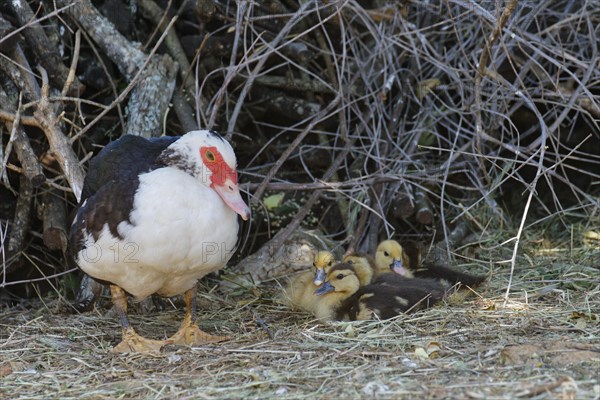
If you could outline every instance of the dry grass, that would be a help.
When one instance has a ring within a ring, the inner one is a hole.
[[[202,290],[200,300],[202,327],[210,331],[230,334],[233,339],[223,344],[192,348],[168,347],[159,355],[114,355],[109,350],[119,339],[119,327],[116,317],[104,309],[81,315],[70,315],[61,311],[65,303],[47,298],[44,303],[2,310],[1,381],[0,398],[197,398],[397,398],[537,398],[591,399],[600,396],[598,376],[600,343],[600,281],[598,277],[599,251],[565,250],[536,251],[534,262],[526,256],[520,259],[509,302],[503,307],[504,291],[508,281],[508,268],[495,266],[489,285],[463,304],[442,306],[412,315],[403,315],[392,321],[320,324],[305,314],[292,311],[275,302],[276,285],[265,285],[248,291]],[[173,334],[183,315],[183,310],[132,314],[133,323],[142,333],[153,338]],[[556,340],[561,345],[547,353],[529,354],[527,347],[517,351],[529,361],[514,360],[504,346],[515,344],[553,344]],[[574,352],[569,343],[595,347],[595,352]],[[473,271],[489,271],[489,265],[471,265]]]

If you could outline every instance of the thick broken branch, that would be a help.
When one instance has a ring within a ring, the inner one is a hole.
[[[256,83],[265,86],[279,89],[283,89],[302,92],[307,91],[319,93],[325,93],[330,94],[334,93],[333,88],[325,85],[317,80],[301,79],[286,77],[264,75],[266,76],[260,76],[256,78]]]
[[[95,41],[109,58],[116,64],[120,71],[129,82],[133,78],[139,69],[144,65],[147,55],[139,48],[139,44],[133,44],[117,31],[113,24],[108,20],[93,6],[89,0],[81,0],[67,10],[67,13],[77,21],[91,38]],[[57,0],[56,3],[61,7],[69,5],[71,2],[67,0]]]
[[[450,263],[448,249],[457,249],[470,232],[469,225],[464,220],[455,226],[453,230],[449,233],[446,241],[441,241],[435,244],[429,251],[429,253],[426,257],[428,262],[438,265],[447,265]]]
[[[133,89],[127,106],[128,118],[127,128],[125,134],[137,135],[148,138],[155,136],[159,136],[162,131],[163,120],[171,98],[174,89],[177,70],[177,64],[167,55],[160,56],[155,54],[152,58],[145,69],[136,87]]]
[[[182,126],[184,131],[187,132],[198,129],[196,121],[193,117],[194,113],[192,108],[186,99],[185,93],[180,87],[174,91],[172,102],[173,102],[173,107]]]
[[[69,75],[69,69],[63,63],[57,47],[51,43],[41,25],[35,20],[36,18],[27,1],[23,0],[14,0],[6,3],[10,7],[21,26],[28,26],[22,32],[33,52],[37,57],[38,62],[48,71],[50,81],[55,88],[62,89],[66,82]],[[85,90],[85,86],[76,78],[74,78],[68,93],[74,95],[81,93]]]
[[[181,82],[180,88],[176,89],[173,94],[173,105],[179,120],[183,127],[185,132],[188,132],[199,128],[193,116],[194,112],[186,98],[195,92],[194,82],[190,75],[191,67],[184,50],[174,29],[170,28],[167,32],[165,39],[165,44],[169,53],[179,65],[179,75]],[[167,25],[164,17],[166,14],[153,0],[142,0],[140,3],[141,10],[144,16],[149,19],[155,24],[164,32]],[[206,104],[207,102],[204,98],[201,103]]]
[[[297,97],[290,96],[290,94],[283,91],[271,89],[263,87],[257,87],[252,92],[252,99],[259,104],[263,103],[268,113],[274,113],[284,116],[293,120],[302,120],[307,119],[316,114],[320,111],[321,107],[319,103],[310,101]]]
[[[0,15],[0,52],[2,53],[9,54],[13,52],[17,44],[19,39],[19,35],[15,35],[7,36],[14,31],[14,27],[6,20]]]
[[[416,213],[415,217],[418,222],[425,225],[432,225],[433,223],[434,214],[431,208],[431,205],[425,191],[419,188],[415,189],[415,197]]]
[[[17,203],[14,216],[9,235],[7,250],[8,258],[17,257],[23,251],[27,235],[30,228],[31,214],[31,210],[33,202],[33,196],[34,190],[30,181],[25,176],[21,176],[20,182],[19,195],[17,199]],[[3,272],[6,276],[14,270],[20,264],[16,262],[12,262],[7,264]]]
[[[64,201],[56,193],[48,192],[44,196],[39,206],[41,212],[38,212],[41,216],[43,223],[43,241],[46,247],[52,250],[60,250],[64,253],[67,248],[67,234],[66,213]]]
[[[407,186],[407,191],[397,192],[392,201],[391,207],[392,215],[396,218],[400,220],[407,220],[414,215],[416,206],[409,191],[410,186]]]
[[[25,175],[31,182],[34,187],[38,187],[42,185],[46,179],[41,165],[31,146],[28,138],[23,130],[20,126],[13,126],[12,121],[6,121],[7,130],[12,132],[15,128],[14,143],[14,148]],[[16,111],[17,103],[18,99],[10,99],[8,95],[0,85],[0,103],[13,112]]]
[[[46,180],[42,167],[32,148],[28,138],[22,128],[17,127],[15,133],[14,146],[16,154],[25,175],[35,188],[42,186]],[[7,123],[7,128],[12,129],[13,127],[11,123]]]
[[[39,99],[40,88],[31,70],[28,62],[20,46],[18,44],[10,56],[10,57],[14,62],[0,55],[0,68],[17,87],[21,91],[23,92],[23,98],[28,101],[34,101]]]
[[[159,55],[149,56],[119,33],[111,22],[102,16],[89,0],[82,0],[68,10],[69,14],[78,21],[86,32],[102,49],[105,53],[117,66],[119,70],[130,83],[137,77],[137,85],[132,89],[128,106],[129,119],[126,131],[122,134],[132,134],[146,137],[159,136],[164,117],[175,86],[177,64],[167,55]],[[69,3],[65,0],[58,0],[57,3],[64,6]],[[142,73],[137,75],[143,67]],[[165,33],[159,42],[165,37]]]
[[[46,72],[40,68],[43,84],[41,98],[37,108],[34,112],[34,116],[38,119],[43,129],[50,146],[50,150],[56,159],[72,189],[78,202],[81,197],[81,192],[83,187],[84,177],[84,173],[77,157],[70,145],[68,139],[63,133],[60,128],[60,119],[55,113],[51,105],[48,100],[48,78]]]

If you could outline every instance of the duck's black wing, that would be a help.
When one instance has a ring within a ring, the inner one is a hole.
[[[82,191],[81,203],[95,193],[108,182],[115,181],[129,181],[136,178],[141,173],[151,171],[159,166],[156,162],[159,155],[181,136],[169,136],[147,139],[132,135],[126,135],[116,140],[111,142],[100,151],[90,162]]]

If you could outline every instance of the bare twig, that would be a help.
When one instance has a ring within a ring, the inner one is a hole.
[[[341,99],[339,93],[334,100],[329,103],[327,107],[323,108],[311,121],[281,155],[275,164],[270,170],[261,184],[256,190],[252,196],[259,201],[260,201],[267,185],[291,154],[311,131],[317,123],[326,117],[338,104]]]
[[[81,39],[81,31],[77,30],[75,34],[75,41],[73,57],[71,65],[65,82],[61,92],[61,96],[65,97],[69,91],[75,81],[75,77],[77,66],[79,59]]]
[[[238,4],[237,13],[235,35],[230,58],[229,67],[223,83],[216,96],[214,104],[211,113],[210,118],[207,123],[207,128],[212,129],[216,121],[217,115],[224,98],[228,85],[237,74],[238,70],[241,66],[236,66],[237,53],[240,41],[239,39],[242,32],[242,25],[246,16],[246,11],[248,6],[248,2],[241,2]],[[230,135],[231,130],[229,130],[226,135]],[[231,136],[227,136],[228,141]],[[200,125],[199,119],[198,124]]]
[[[506,290],[504,300],[504,305],[506,305],[508,301],[517,260],[517,256],[521,237],[529,211],[530,206],[535,193],[538,181],[541,176],[544,169],[544,164],[546,149],[546,142],[548,138],[549,132],[541,114],[533,104],[530,104],[531,109],[533,110],[538,120],[541,129],[542,141],[538,154],[538,160],[536,173],[532,181],[529,186],[529,193],[517,233],[514,239],[515,241],[512,256],[510,260],[511,266],[509,279]],[[529,98],[522,94],[524,101],[531,103]]]

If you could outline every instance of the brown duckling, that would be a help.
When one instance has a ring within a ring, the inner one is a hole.
[[[402,313],[427,308],[440,301],[444,295],[444,290],[429,291],[419,285],[419,279],[408,279],[400,280],[395,284],[371,284],[361,287],[357,272],[354,266],[347,263],[341,263],[334,266],[327,275],[327,280],[314,293],[320,297],[314,307],[314,313],[321,320],[366,320],[375,317],[381,319],[389,319]]]
[[[464,285],[473,288],[479,285],[486,280],[487,276],[483,276],[473,275],[455,270],[445,266],[432,264],[425,264],[420,262],[412,262],[408,256],[406,251],[401,244],[394,240],[387,240],[380,243],[377,249],[377,256],[376,261],[378,270],[384,270],[388,268],[400,275],[409,278],[413,277],[433,279],[437,280],[448,288],[455,286],[461,287]]]
[[[342,308],[346,300],[352,297],[360,289],[360,282],[353,266],[346,263],[341,263],[334,266],[327,275],[327,279],[321,286],[316,289],[314,293],[318,298],[314,305],[313,313],[318,318],[322,320],[343,320],[343,312]]]

